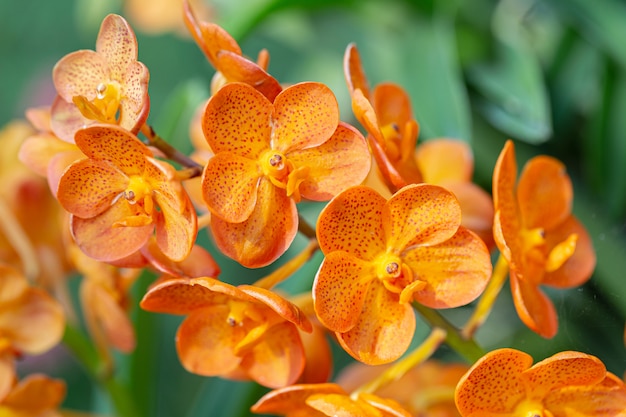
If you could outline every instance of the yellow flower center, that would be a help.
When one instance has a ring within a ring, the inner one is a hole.
[[[552,413],[545,409],[541,403],[537,401],[526,399],[517,405],[513,414],[514,416],[519,417],[553,417]]]
[[[521,233],[522,239],[522,249],[525,256],[526,267],[532,273],[526,278],[532,280],[540,279],[544,272],[552,272],[560,268],[574,253],[578,236],[574,233],[570,235],[564,240],[552,248],[549,252],[546,243],[544,228],[535,228],[533,229],[523,229]]]
[[[301,198],[299,188],[301,183],[308,178],[310,168],[305,166],[299,167],[295,167],[293,163],[287,159],[285,155],[278,151],[270,149],[263,153],[259,159],[263,173],[268,177],[273,184],[277,187],[285,190],[288,197],[292,197],[298,203]]]
[[[153,197],[153,189],[149,183],[144,177],[137,175],[133,175],[129,177],[129,182],[127,187],[117,198],[123,198],[131,205],[135,207],[135,214],[124,219],[114,223],[115,228],[120,226],[133,227],[144,226],[153,223],[154,202]]]
[[[245,336],[236,344],[234,350],[237,355],[243,355],[255,346],[260,340],[270,326],[270,324],[260,309],[252,303],[233,299],[228,299],[227,304],[230,310],[227,319],[228,325],[232,327],[243,327]]]
[[[108,83],[100,83],[96,88],[96,95],[94,99],[90,101],[86,97],[81,95],[73,97],[73,101],[83,116],[91,120],[95,120],[111,124],[116,124],[119,117],[120,103],[122,99],[120,85],[116,82],[112,81]]]
[[[400,146],[399,146],[401,139],[400,133],[400,129],[397,123],[390,123],[386,125],[381,127],[381,132],[385,140],[385,152],[391,161],[398,161],[401,157]]]
[[[389,252],[385,252],[377,256],[374,261],[377,267],[377,278],[381,280],[386,289],[393,293],[399,294],[399,303],[406,303],[411,301],[413,293],[423,288],[426,284],[424,281],[414,280],[413,273],[408,265],[402,262],[399,256]]]

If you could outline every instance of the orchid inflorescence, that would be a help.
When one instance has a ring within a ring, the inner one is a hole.
[[[626,385],[595,356],[566,350],[534,364],[529,354],[509,347],[484,352],[472,336],[484,323],[508,275],[513,303],[522,323],[544,338],[553,338],[559,329],[556,308],[541,287],[568,288],[580,286],[591,277],[597,259],[588,232],[572,213],[573,187],[564,165],[553,157],[539,156],[528,161],[518,177],[513,141],[506,141],[493,172],[493,197],[472,182],[473,160],[471,148],[460,140],[439,137],[417,145],[420,124],[413,117],[409,96],[401,86],[387,82],[370,88],[356,44],[347,45],[343,67],[354,116],[365,132],[341,119],[336,95],[324,83],[307,81],[284,86],[268,72],[269,54],[263,50],[256,62],[244,56],[239,45],[221,26],[200,19],[186,0],[183,17],[192,37],[216,71],[211,84],[211,97],[202,104],[190,130],[203,133],[192,156],[184,155],[161,138],[149,124],[148,68],[139,61],[136,35],[123,17],[109,14],[102,22],[95,49],[73,52],[59,60],[51,75],[58,95],[49,107],[28,110],[30,125],[17,122],[1,131],[0,141],[20,159],[0,165],[4,188],[0,197],[0,281],[0,415],[54,415],[65,393],[64,382],[38,374],[19,379],[14,366],[19,356],[43,353],[62,341],[64,327],[73,328],[76,321],[65,281],[72,272],[82,275],[80,290],[81,313],[100,362],[94,375],[102,382],[112,378],[115,361],[112,351],[131,352],[137,347],[132,319],[128,314],[131,288],[143,270],[158,276],[138,303],[144,311],[185,316],[176,333],[176,351],[183,367],[196,375],[253,381],[271,389],[252,406],[252,412],[292,416],[626,416]],[[248,268],[280,265],[262,279],[234,286],[221,273],[211,251],[197,242],[198,233],[206,227],[219,253]],[[318,252],[324,257],[305,294],[288,294],[276,288]],[[336,343],[356,361],[334,382],[329,382],[333,364],[329,343]],[[476,300],[474,312],[461,329],[452,324],[438,310],[467,306]],[[429,358],[444,342],[470,363],[443,363]],[[311,201],[324,203],[315,225],[308,223],[300,208]],[[302,253],[286,261],[282,258],[300,233],[308,242]],[[407,354],[422,320],[431,325],[431,334]],[[497,250],[501,257],[493,267],[491,256]],[[37,216],[28,214],[36,200]]]

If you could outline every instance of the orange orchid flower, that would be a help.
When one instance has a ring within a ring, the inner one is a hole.
[[[384,398],[393,399],[413,415],[423,417],[460,417],[454,401],[455,388],[460,379],[468,370],[469,366],[458,363],[443,363],[436,360],[429,360],[414,367],[399,378],[372,392]],[[342,370],[337,379],[337,383],[349,392],[362,386],[364,381],[371,381],[389,369],[389,364],[375,367],[365,365],[361,363],[352,363]]]
[[[412,114],[410,98],[405,90],[396,84],[388,83],[377,84],[371,93],[356,44],[349,44],[344,57],[344,73],[352,100],[353,111],[356,117],[368,133],[368,141],[378,169],[373,169],[368,180],[374,184],[378,182],[381,175],[385,185],[381,190],[385,197],[390,190],[389,195],[405,185],[422,182],[442,186],[452,191],[459,200],[463,214],[462,225],[477,233],[485,242],[490,249],[495,246],[492,233],[493,213],[493,206],[491,198],[484,190],[472,182],[474,163],[471,149],[468,144],[459,140],[440,138],[432,139],[416,147],[419,130],[419,126]]]
[[[515,417],[540,416],[563,417],[575,416],[580,417],[624,416],[626,408],[626,389],[619,379],[606,371],[604,364],[596,357],[582,353],[570,351],[558,353],[532,366],[532,356],[514,349],[505,348],[490,352],[476,362],[461,379],[456,387],[455,400],[460,414],[464,417],[490,416]]]
[[[317,237],[325,257],[313,284],[314,306],[320,321],[335,333],[342,347],[359,361],[369,364],[379,364],[394,361],[406,351],[414,334],[415,316],[410,302],[415,301],[431,308],[444,308],[455,307],[469,303],[481,293],[490,277],[491,267],[489,253],[483,242],[472,232],[460,225],[461,215],[459,204],[452,193],[438,186],[419,184],[406,186],[387,200],[371,188],[360,186],[350,188],[339,194],[322,210],[317,223]]]
[[[179,328],[176,337],[177,351],[182,364],[188,371],[205,376],[219,376],[236,379],[251,379],[265,386],[274,388],[293,384],[302,373],[305,362],[304,352],[298,329],[311,332],[311,324],[297,307],[271,291],[248,285],[233,286],[212,278],[171,278],[162,280],[148,290],[140,304],[143,309],[149,311],[187,316]]]
[[[178,178],[175,169],[165,162],[154,159],[148,147],[132,134],[118,126],[108,125],[96,125],[76,132],[76,144],[87,157],[70,165],[60,180],[57,197],[62,206],[72,214],[71,225],[72,234],[79,247],[92,258],[106,262],[119,260],[136,252],[145,245],[156,229],[156,244],[166,256],[175,261],[180,261],[188,255],[195,240],[197,228],[195,211]]]
[[[124,18],[111,13],[103,21],[96,42],[96,50],[82,50],[71,53],[62,58],[53,68],[53,82],[59,95],[52,106],[52,129],[58,137],[69,142],[73,142],[74,135],[77,130],[95,123],[115,124],[134,133],[138,132],[147,118],[149,110],[148,84],[149,72],[145,65],[138,61],[138,49],[135,34]]]
[[[533,331],[546,338],[552,338],[557,332],[558,322],[554,305],[539,287],[543,285],[559,288],[567,288],[579,286],[589,279],[593,271],[596,260],[590,237],[584,227],[571,213],[573,194],[571,181],[562,162],[547,156],[538,156],[528,161],[516,184],[517,170],[513,141],[507,141],[496,163],[493,179],[493,191],[495,212],[494,227],[494,236],[497,245],[509,265],[511,289],[516,310],[522,321]]]
[[[60,342],[63,335],[65,324],[65,318],[62,308],[58,302],[42,289],[29,286],[25,277],[15,269],[0,263],[0,398],[4,397],[11,390],[15,377],[15,359],[23,354],[35,355],[43,353],[53,347]]]
[[[216,71],[211,84],[211,90],[213,95],[224,85],[231,82],[240,82],[245,83],[255,88],[271,101],[281,92],[282,88],[276,79],[266,72],[269,61],[269,55],[266,50],[262,50],[256,63],[243,56],[240,46],[223,28],[216,24],[198,20],[191,7],[188,0],[183,0],[184,22],[194,39]]]
[[[20,381],[12,381],[11,391],[0,397],[0,416],[7,417],[60,417],[61,413],[57,412],[58,407],[60,406],[66,394],[66,387],[64,382],[60,380],[50,378],[44,375],[36,374],[28,376]]]
[[[227,255],[247,267],[261,267],[269,264],[285,252],[295,237],[298,225],[296,203],[302,198],[324,202],[347,187],[358,184],[366,177],[370,167],[370,158],[364,138],[355,128],[340,121],[337,101],[329,88],[319,83],[307,82],[294,85],[282,91],[273,103],[260,93],[246,84],[232,83],[223,87],[208,102],[203,121],[204,134],[215,156],[210,159],[203,173],[203,197],[211,213],[211,228],[218,247]]]
[[[252,412],[257,413],[282,415],[286,417],[321,417],[328,416],[357,417],[408,417],[412,415],[404,410],[397,402],[371,394],[360,393],[354,398],[345,392],[339,385],[331,383],[307,384],[294,385],[269,392],[256,402],[251,408]]]

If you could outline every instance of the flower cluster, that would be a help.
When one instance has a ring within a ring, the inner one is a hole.
[[[195,43],[215,69],[210,95],[193,118],[195,153],[193,159],[170,146],[149,124],[148,68],[138,60],[138,44],[133,30],[122,16],[110,15],[103,20],[94,50],[79,50],[60,59],[51,74],[57,95],[50,107],[28,111],[30,123],[6,127],[0,141],[13,157],[0,165],[0,287],[0,415],[40,415],[59,406],[65,389],[62,383],[37,374],[18,381],[14,361],[23,354],[40,354],[60,342],[65,325],[76,333],[76,312],[66,287],[70,273],[80,274],[80,313],[101,364],[93,373],[110,382],[116,365],[111,350],[132,353],[137,343],[129,310],[134,302],[130,292],[142,271],[154,279],[138,304],[144,311],[185,316],[175,336],[176,351],[184,369],[201,376],[253,381],[272,390],[252,405],[252,412],[294,416],[626,416],[626,386],[596,356],[565,350],[534,365],[529,354],[509,348],[484,352],[472,336],[484,322],[508,275],[513,303],[521,321],[541,337],[552,338],[559,332],[556,308],[541,287],[568,288],[580,286],[590,278],[597,261],[588,232],[572,213],[573,187],[562,163],[545,155],[528,160],[518,180],[513,141],[506,142],[494,168],[492,196],[472,181],[473,159],[471,148],[459,139],[435,138],[418,145],[419,124],[413,115],[408,93],[398,84],[382,83],[370,89],[357,47],[349,44],[344,57],[344,73],[354,116],[364,130],[348,124],[330,87],[310,80],[285,86],[268,72],[269,53],[263,50],[256,62],[246,58],[237,42],[219,25],[201,20],[187,0],[183,2],[183,17]],[[220,266],[198,237],[205,228],[220,254],[249,269],[273,266],[263,278],[234,285],[220,275]],[[290,294],[276,288],[318,252],[323,259],[305,294]],[[329,343],[336,343],[361,365],[333,382]],[[426,359],[444,342],[472,364],[447,365]],[[440,310],[466,306],[477,300],[474,313],[460,330]],[[313,225],[300,212],[312,202],[324,203]],[[285,260],[298,234],[308,242],[303,252]],[[433,330],[426,340],[416,340],[416,331],[425,321]],[[494,268],[491,259],[497,249],[501,257]],[[37,404],[24,402],[36,390]]]

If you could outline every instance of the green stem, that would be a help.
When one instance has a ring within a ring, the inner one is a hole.
[[[470,363],[473,363],[486,354],[483,348],[477,344],[473,338],[465,339],[461,334],[458,328],[451,323],[437,311],[424,306],[414,301],[412,305],[432,327],[439,327],[443,329],[447,332],[445,343],[457,352],[461,356]]]
[[[105,371],[104,367],[93,344],[89,341],[81,331],[73,326],[67,325],[65,331],[63,338],[63,342],[68,349],[70,349],[79,362],[83,365],[93,380],[97,381],[100,385],[107,393],[116,411],[117,417],[140,417],[134,402],[129,394],[128,390],[114,378],[114,374]]]

